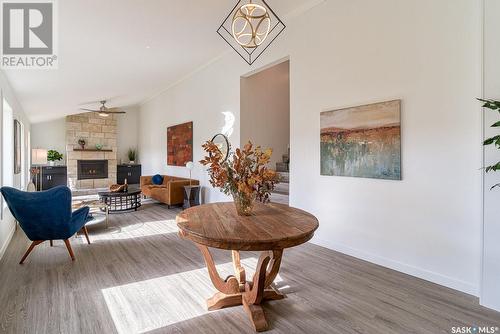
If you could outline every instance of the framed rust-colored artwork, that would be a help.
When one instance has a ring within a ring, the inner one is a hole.
[[[167,128],[167,164],[170,166],[185,166],[186,163],[193,160],[193,122],[185,123],[173,126]]]

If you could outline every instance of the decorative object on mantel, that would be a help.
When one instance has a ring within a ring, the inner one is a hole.
[[[189,174],[190,186],[192,186],[192,181],[191,183],[192,177],[192,170],[194,167],[194,163],[191,161],[190,161],[186,163],[186,167],[189,171]]]
[[[282,33],[286,26],[266,2],[265,0],[239,0],[234,7],[224,20],[217,32],[249,65],[252,65],[277,37]]]
[[[103,145],[99,143],[97,143],[96,145],[95,143],[95,148],[100,151],[103,149]]]
[[[269,202],[271,192],[279,181],[277,173],[266,166],[268,164],[272,154],[272,149],[263,149],[259,146],[254,148],[253,144],[249,141],[242,149],[237,148],[235,152],[230,152],[228,158],[224,161],[224,156],[220,151],[217,145],[211,141],[207,141],[202,147],[209,154],[199,163],[209,167],[210,182],[212,186],[220,188],[222,192],[228,195],[232,195],[238,214],[244,216],[248,216],[252,214],[255,200],[265,203]]]
[[[401,180],[401,131],[400,120],[401,100],[390,101],[335,110],[322,112],[320,117],[321,121],[320,150],[321,154],[321,175],[336,176],[345,176],[397,180]]]
[[[136,160],[137,156],[136,158],[136,150],[132,148],[129,148],[127,154],[129,161],[130,164],[134,164]]]
[[[78,143],[83,151],[85,148],[86,142],[83,138],[80,138],[78,141]]]
[[[63,155],[56,150],[49,150],[47,153],[47,159],[49,163],[50,166],[54,166],[56,161],[60,161],[63,159]]]
[[[189,122],[173,126],[167,128],[167,164],[170,166],[180,166],[182,167],[186,165],[186,163],[193,160],[193,122]]]
[[[500,101],[493,100],[487,99],[477,99],[485,104],[481,107],[495,111],[500,112]],[[483,143],[483,145],[486,146],[494,144],[497,149],[500,149],[500,134],[487,139]],[[500,171],[500,161],[495,164],[485,167],[485,173]],[[496,128],[500,127],[500,120],[490,126]],[[500,183],[494,185],[489,189],[491,190],[497,187],[500,187]]]

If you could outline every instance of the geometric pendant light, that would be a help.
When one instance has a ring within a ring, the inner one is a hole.
[[[220,36],[250,65],[256,60],[285,29],[285,25],[266,2],[265,0],[239,0],[227,16],[217,31]]]

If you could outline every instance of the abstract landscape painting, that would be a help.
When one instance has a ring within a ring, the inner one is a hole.
[[[400,99],[379,103],[323,112],[321,114],[321,175],[329,175],[401,180],[401,123],[400,119],[401,103]]]

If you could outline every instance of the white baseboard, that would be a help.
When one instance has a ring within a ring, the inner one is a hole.
[[[488,298],[480,298],[480,305],[493,310],[500,312],[500,302],[497,300],[484,300]]]
[[[14,221],[14,223],[12,226],[11,230],[10,230],[6,240],[0,249],[0,260],[2,259],[5,252],[7,248],[11,241],[16,229],[16,224],[18,223]]]
[[[316,237],[310,242],[337,251],[341,253],[361,259],[387,268],[420,278],[453,289],[476,296],[479,296],[479,287],[471,283],[463,281],[444,275],[424,269],[420,268],[383,257],[344,245],[327,241]]]

